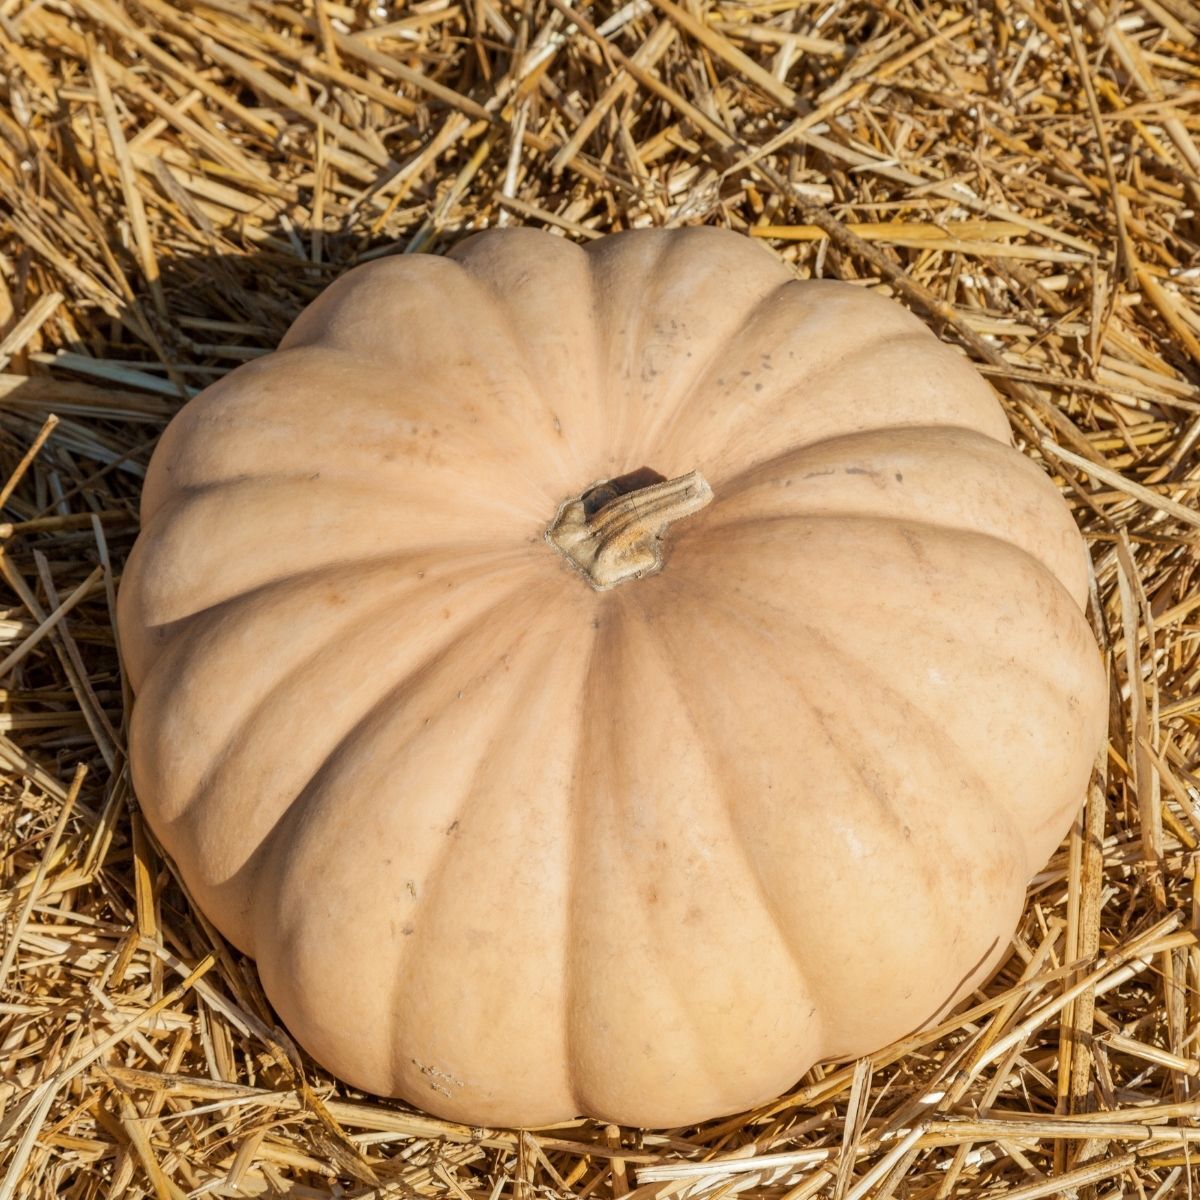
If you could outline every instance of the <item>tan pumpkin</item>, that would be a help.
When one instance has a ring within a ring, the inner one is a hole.
[[[1086,553],[1066,505],[1041,471],[1017,451],[990,386],[902,307],[859,286],[797,281],[769,252],[742,236],[706,228],[617,234],[585,246],[526,229],[481,233],[445,256],[391,257],[349,271],[300,316],[276,353],[242,366],[184,407],[163,436],[145,481],[142,530],[120,589],[120,636],[137,700],[131,726],[132,773],[147,817],[206,913],[237,946],[256,958],[266,992],[292,1033],[320,1062],[352,1083],[473,1124],[538,1125],[584,1113],[623,1123],[671,1127],[749,1107],[784,1091],[816,1060],[868,1052],[928,1022],[985,980],[1005,957],[1028,882],[1067,831],[1103,733],[1105,702],[1100,658],[1084,617]]]

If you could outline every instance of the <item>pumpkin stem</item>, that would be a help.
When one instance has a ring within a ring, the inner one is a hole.
[[[581,495],[564,501],[546,533],[547,540],[599,591],[658,571],[663,565],[662,539],[670,524],[705,507],[713,498],[711,487],[697,471],[669,480],[646,467],[592,486]]]

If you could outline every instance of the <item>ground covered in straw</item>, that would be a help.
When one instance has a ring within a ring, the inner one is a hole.
[[[4,594],[0,616],[0,1198],[198,1196],[578,1198],[746,1195],[769,1197],[1185,1197],[1200,1183],[1200,972],[1195,871],[1200,831],[1200,516],[1200,9],[1194,0],[950,0],[603,0],[445,0],[347,5],[325,0],[0,0],[0,468]],[[128,695],[114,645],[112,598],[137,526],[138,487],[160,428],[189,394],[274,344],[300,308],[343,268],[379,254],[440,250],[482,225],[528,223],[580,240],[631,226],[702,223],[749,231],[806,276],[839,277],[899,297],[978,364],[1001,392],[1023,450],[1053,474],[1086,533],[1095,566],[1091,615],[1111,678],[1111,738],[1075,831],[1034,883],[1007,967],[962,1013],[865,1061],[816,1069],[770,1107],[702,1127],[652,1134],[583,1122],[535,1133],[464,1129],[346,1089],[298,1054],[275,1024],[250,963],[228,948],[188,902],[137,813],[123,761]]]

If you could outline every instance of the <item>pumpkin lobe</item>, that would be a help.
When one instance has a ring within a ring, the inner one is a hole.
[[[663,537],[671,524],[704,508],[714,498],[711,488],[697,470],[670,480],[645,466],[633,472],[594,484],[580,495],[564,501],[546,532],[546,538],[597,591],[607,590],[620,583],[657,572],[663,565]]]

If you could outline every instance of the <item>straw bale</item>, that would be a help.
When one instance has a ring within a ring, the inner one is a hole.
[[[1191,1197],[1200,1183],[1200,908],[1196,887],[1200,798],[1200,4],[1191,0],[464,0],[0,0],[0,754],[0,1200],[219,1197],[402,1198],[881,1198]],[[473,229],[523,222],[578,240],[629,227],[715,223],[759,237],[802,276],[839,277],[899,298],[978,365],[1001,393],[1021,448],[1051,473],[1084,530],[1094,562],[1091,613],[1113,686],[1110,738],[1073,832],[1035,881],[1001,974],[944,1023],[856,1063],[823,1064],[765,1108],[694,1128],[651,1133],[581,1121],[533,1132],[463,1128],[343,1086],[299,1053],[276,1023],[252,969],[193,908],[138,812],[124,759],[129,698],[112,627],[115,586],[136,530],[138,492],[157,433],[186,399],[236,365],[270,350],[300,309],[344,268],[385,254],[442,251]]]

